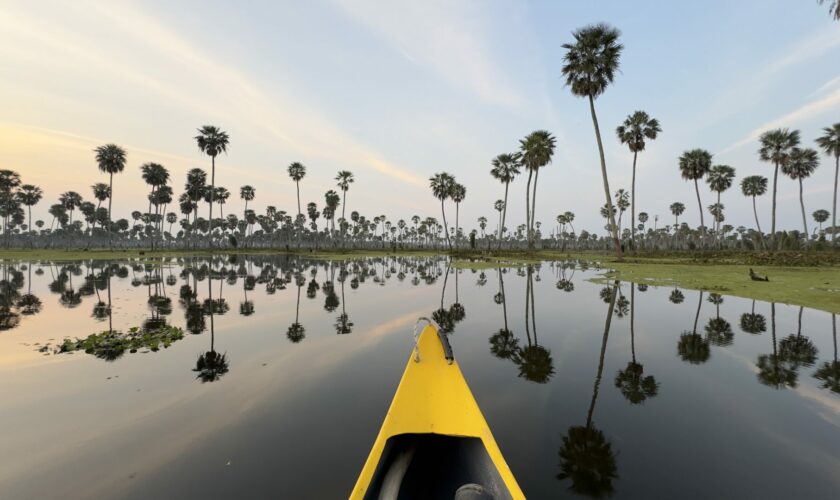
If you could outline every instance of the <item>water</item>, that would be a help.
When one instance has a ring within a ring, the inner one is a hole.
[[[614,284],[612,289],[587,281],[598,274],[573,263],[457,272],[441,259],[377,259],[327,262],[264,256],[213,259],[188,258],[145,262],[3,263],[0,290],[0,498],[343,498],[350,492],[386,412],[411,350],[411,329],[417,317],[433,315],[450,332],[454,353],[511,469],[529,498],[611,494],[617,498],[732,498],[755,497],[835,498],[840,481],[840,398],[840,376],[832,314],[686,290]],[[184,328],[184,337],[150,349],[154,339],[135,339],[134,352],[114,344],[61,353],[62,341],[110,330],[153,329],[165,324]]]

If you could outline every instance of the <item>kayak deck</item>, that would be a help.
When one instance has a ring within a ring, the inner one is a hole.
[[[376,440],[351,495],[351,499],[475,498],[500,499],[518,499],[524,496],[504,459],[456,362],[452,357],[444,338],[431,323],[421,333]]]

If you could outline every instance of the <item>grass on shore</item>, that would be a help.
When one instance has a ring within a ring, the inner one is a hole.
[[[669,254],[633,254],[619,262],[612,255],[603,253],[566,253],[553,250],[543,250],[535,252],[462,252],[452,253],[454,267],[469,269],[481,269],[524,265],[530,262],[573,259],[587,261],[604,270],[604,274],[593,280],[597,282],[618,279],[657,286],[669,286],[710,291],[747,298],[809,307],[840,314],[840,252],[725,253]],[[339,259],[392,256],[434,256],[442,253],[434,250],[358,250],[344,251],[332,249],[292,251],[239,248],[218,250],[180,250],[168,249],[152,251],[129,250],[0,250],[0,260],[36,260],[59,261],[73,260],[177,257],[182,256],[204,256],[216,254],[296,255],[322,259]],[[769,276],[770,282],[752,281],[747,273],[752,267],[758,275]]]

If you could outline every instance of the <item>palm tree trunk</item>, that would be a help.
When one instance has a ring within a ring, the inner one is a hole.
[[[771,301],[771,330],[773,346],[773,351],[774,357],[777,356],[776,341],[776,328],[775,307],[775,303]]]
[[[110,173],[109,188],[109,197],[108,218],[109,224],[108,228],[109,242],[109,249],[113,248],[112,247],[112,210],[113,188],[113,173]]]
[[[451,244],[449,239],[448,226],[445,215],[444,205],[444,201],[445,200],[441,199],[441,206],[442,216],[444,224],[445,235],[448,248],[451,250]],[[383,245],[384,243],[384,236],[383,238]]]
[[[298,211],[298,215],[301,215],[300,199],[299,188],[299,180],[296,180],[297,201]]]
[[[456,216],[455,237],[456,250],[458,248],[459,238],[460,240],[459,223],[459,203],[456,203]]]
[[[802,178],[799,178],[799,194],[803,226],[805,234],[806,240],[807,242],[808,233],[807,220],[805,212],[804,202],[803,195],[803,187]]]
[[[762,245],[762,247],[766,249],[766,246],[764,242],[764,239],[757,214],[756,203],[756,198],[754,195],[752,198],[754,213],[755,220],[757,228]]]
[[[505,182],[505,189],[504,204],[503,209],[501,213],[501,223],[499,229],[499,236],[498,249],[500,250],[502,242],[502,235],[506,217],[506,213],[508,198],[508,194],[509,182]]]
[[[212,249],[213,243],[212,237],[213,229],[213,207],[215,192],[215,154],[211,158],[211,185],[209,207],[209,221],[208,219],[209,227],[208,235],[209,237],[209,245]],[[211,316],[211,324],[212,322],[212,314]]]
[[[607,206],[608,213],[615,250],[618,259],[622,261],[622,251],[615,219],[613,212],[613,205],[610,193],[610,189],[608,179],[605,158],[602,141],[594,105],[594,98],[589,94],[589,101],[592,120],[595,130],[597,143],[599,151],[603,184]]]
[[[535,210],[537,187],[537,185],[539,170],[538,168],[535,172],[533,189],[533,193],[531,201],[531,214],[530,221],[531,225],[529,231],[529,248],[534,248],[535,240]]]
[[[635,184],[636,176],[637,150],[633,157],[632,175],[631,186],[631,239],[635,247],[635,223],[636,219],[635,210]]]
[[[838,181],[838,177],[840,174],[840,154],[835,156],[836,161],[834,182],[833,199],[832,224],[832,242],[834,242],[837,234],[837,224],[836,220],[837,212],[837,203]]]
[[[700,308],[701,310],[703,295],[703,291],[701,290],[699,294],[698,306],[697,307],[692,334],[696,334],[698,319],[699,321]]]
[[[779,166],[778,162],[775,162],[775,168],[773,182],[772,210],[771,229],[771,245],[775,251],[776,248],[776,210],[777,188],[777,182],[778,176]]]
[[[613,312],[617,295],[618,281],[615,281],[615,289],[611,295],[611,301],[607,312],[601,349],[599,357],[599,364],[593,390],[593,394],[587,416],[586,426],[590,427],[592,422],[592,418],[598,393],[603,370],[605,355]]]
[[[531,183],[533,174],[533,170],[529,167],[529,173],[528,180],[526,185],[526,236],[528,240],[529,248],[530,246],[530,236],[528,233],[530,226],[531,213],[530,212],[530,203]]]
[[[701,201],[699,193],[699,188],[698,184],[697,179],[694,179],[696,194],[698,205],[698,207],[700,211],[700,220],[701,218],[700,230],[703,231],[705,227],[703,214],[703,210]],[[702,237],[702,232],[701,235]]]
[[[346,190],[343,190],[342,210],[342,218],[343,220],[345,216],[346,200]]]
[[[635,300],[634,296],[635,290],[635,283],[630,283],[631,288],[630,311],[630,322],[631,344],[631,357],[634,364],[636,363],[635,350],[635,344],[634,340],[635,336],[634,325],[635,316],[634,311],[635,307]]]

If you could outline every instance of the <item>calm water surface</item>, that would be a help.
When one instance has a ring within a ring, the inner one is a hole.
[[[840,377],[834,316],[824,312],[692,291],[614,283],[607,287],[587,281],[598,273],[573,262],[496,270],[456,270],[440,259],[396,258],[325,262],[283,257],[240,257],[137,262],[5,262],[0,270],[0,498],[343,498],[349,493],[371,447],[411,351],[412,326],[419,316],[433,316],[449,333],[457,360],[514,474],[529,498],[612,496],[619,498],[835,498],[840,488]],[[108,332],[135,332],[132,346],[113,341]],[[74,341],[105,330],[107,336],[81,344]],[[165,331],[173,336],[162,340],[143,333]]]

